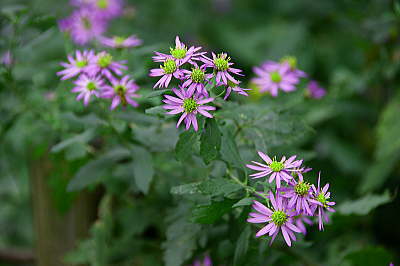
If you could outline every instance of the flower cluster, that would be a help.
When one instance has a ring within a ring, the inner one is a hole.
[[[126,61],[115,61],[110,53],[103,51],[97,54],[90,50],[76,51],[74,56],[68,54],[68,61],[60,64],[65,68],[56,74],[61,76],[61,80],[66,80],[74,77],[78,77],[74,82],[75,86],[71,91],[78,94],[76,100],[82,100],[85,106],[88,104],[92,96],[99,98],[107,98],[111,99],[111,110],[115,109],[120,103],[124,106],[129,105],[137,107],[138,103],[132,99],[140,96],[136,93],[139,88],[132,78],[127,75],[123,76],[123,70],[127,70]]]
[[[257,232],[256,237],[268,234],[271,238],[270,244],[274,241],[279,232],[281,232],[287,245],[291,246],[292,241],[296,241],[296,237],[294,233],[299,233],[306,234],[306,229],[305,224],[312,225],[311,217],[318,217],[319,230],[323,230],[323,226],[324,222],[328,222],[328,217],[327,212],[335,212],[332,207],[336,203],[330,200],[329,183],[322,187],[320,185],[320,175],[319,173],[317,187],[305,181],[303,175],[311,170],[302,166],[303,160],[296,160],[296,156],[292,156],[287,159],[283,156],[281,160],[272,159],[267,155],[261,152],[257,152],[263,161],[262,163],[254,161],[246,166],[251,169],[258,172],[249,176],[256,178],[268,177],[269,184],[275,181],[276,189],[272,191],[265,197],[269,199],[268,207],[258,201],[254,201],[253,207],[255,211],[249,214],[248,222],[253,223],[267,223],[263,228]],[[280,182],[284,180],[284,185]]]
[[[256,75],[257,76],[251,80],[255,85],[259,87],[259,90],[262,94],[267,92],[274,97],[278,96],[279,89],[285,92],[291,92],[296,90],[299,84],[301,79],[307,77],[307,75],[304,71],[297,69],[297,62],[296,58],[292,57],[284,57],[279,62],[271,61],[267,61],[263,63],[259,66],[253,68],[253,70]],[[325,90],[319,87],[315,81],[311,81],[307,88],[308,92],[307,95],[313,98],[318,99],[322,98],[325,94]]]
[[[173,88],[172,91],[176,96],[164,95],[165,99],[162,101],[166,104],[162,108],[169,110],[167,113],[172,115],[181,114],[177,127],[185,120],[186,130],[192,125],[195,131],[199,130],[196,115],[200,114],[206,117],[212,118],[213,116],[207,111],[212,111],[216,109],[214,106],[204,105],[215,100],[210,96],[210,92],[206,87],[223,87],[225,92],[224,101],[228,98],[232,91],[244,96],[248,96],[246,89],[239,87],[240,81],[234,76],[243,76],[240,69],[234,68],[230,57],[225,53],[216,54],[212,52],[212,57],[207,57],[205,52],[200,51],[203,48],[193,46],[187,47],[177,36],[175,40],[175,46],[171,48],[169,54],[155,52],[155,56],[153,56],[153,61],[161,64],[159,68],[151,69],[149,75],[152,77],[160,77],[158,81],[155,83],[154,88],[168,88],[173,79],[178,81],[179,89]]]
[[[61,31],[69,34],[74,42],[80,45],[84,45],[94,39],[100,40],[100,43],[107,47],[116,48],[123,48],[134,47],[139,45],[143,42],[133,35],[127,38],[116,36],[110,38],[102,36],[107,29],[110,20],[122,15],[123,11],[123,0],[71,0],[71,4],[76,8],[69,17],[62,19],[58,21],[59,27]]]

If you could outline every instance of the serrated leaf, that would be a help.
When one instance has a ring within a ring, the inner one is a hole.
[[[193,148],[197,140],[197,134],[198,133],[193,130],[187,130],[179,135],[179,139],[176,145],[175,150],[175,154],[177,159],[182,162],[190,158],[193,152]]]
[[[135,178],[135,182],[140,191],[147,194],[151,182],[154,174],[152,154],[145,149],[139,146],[135,146],[132,151],[133,160],[132,164],[134,177]]]
[[[391,201],[390,195],[388,191],[387,191],[381,195],[371,194],[365,196],[356,200],[352,200],[344,202],[340,205],[339,205],[337,209],[341,214],[346,215],[354,214],[359,215],[365,215],[375,208],[383,204],[387,203]]]
[[[221,133],[219,129],[218,125],[215,119],[207,119],[206,125],[201,135],[200,142],[200,154],[206,164],[208,164],[212,161],[218,157],[219,152],[221,145]]]
[[[232,206],[235,202],[237,200],[226,199],[225,200],[217,202],[212,202],[209,204],[199,205],[194,208],[192,212],[192,221],[196,223],[205,224],[212,224],[216,222],[218,220],[226,213],[230,211]]]

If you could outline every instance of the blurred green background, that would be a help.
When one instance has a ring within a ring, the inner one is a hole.
[[[331,189],[339,210],[323,233],[312,229],[303,248],[313,263],[298,260],[295,253],[281,258],[282,251],[276,251],[272,265],[337,265],[388,265],[390,260],[400,263],[400,201],[398,195],[400,180],[400,86],[400,4],[396,1],[382,0],[360,1],[343,0],[331,1],[294,0],[290,1],[244,0],[131,0],[126,2],[124,17],[113,20],[108,32],[114,34],[135,34],[145,42],[143,46],[123,54],[129,61],[129,72],[136,80],[144,94],[149,93],[155,81],[147,76],[149,69],[157,65],[151,62],[152,51],[168,50],[177,34],[187,43],[199,45],[209,51],[228,52],[237,66],[245,71],[245,85],[253,75],[252,68],[266,60],[278,60],[287,54],[297,57],[299,67],[328,90],[327,96],[319,101],[306,101],[293,111],[315,129],[309,137],[296,144],[312,168],[323,171],[326,181],[331,183]],[[33,206],[42,192],[32,180],[37,175],[45,175],[46,169],[51,173],[45,182],[49,188],[49,199],[60,213],[65,213],[80,200],[79,192],[65,192],[70,178],[95,157],[102,143],[116,143],[118,138],[108,129],[100,129],[99,123],[92,115],[99,108],[85,109],[68,90],[72,84],[60,83],[55,73],[60,70],[59,64],[75,47],[58,29],[57,20],[68,15],[72,10],[67,1],[35,0],[2,0],[0,4],[0,55],[10,49],[14,61],[11,67],[0,67],[0,265],[14,265],[21,256],[27,260],[21,265],[31,265],[38,232],[34,228]],[[172,179],[164,182],[156,175],[153,186],[146,197],[136,188],[132,188],[137,205],[130,205],[130,200],[118,195],[125,183],[124,175],[117,181],[108,180],[101,186],[92,185],[87,189],[96,202],[101,201],[99,211],[93,210],[94,214],[101,222],[92,227],[89,239],[71,257],[70,261],[102,265],[163,265],[161,244],[165,239],[166,225],[158,219],[157,214],[174,201],[169,193],[170,186],[183,183],[170,173],[177,164],[165,165],[170,156],[162,144],[155,142],[152,152],[156,153],[159,144],[161,154],[153,154],[158,173]],[[141,113],[156,102],[144,99],[139,110],[132,114],[142,121],[128,121],[142,125],[143,129],[155,122]],[[108,238],[102,260],[88,252],[96,247],[91,244],[97,238]],[[49,152],[56,143],[76,135],[82,139],[66,150]],[[119,206],[113,214],[101,209],[108,195],[114,195]],[[99,234],[102,226],[107,227],[107,214],[119,221],[120,227]],[[176,142],[177,133],[169,129],[165,132],[155,131],[154,139],[165,133]],[[270,97],[258,99],[238,99],[243,104],[252,104],[256,101],[272,102]],[[90,128],[109,139],[86,137]],[[146,143],[147,131],[139,131]],[[224,255],[219,254],[218,263],[224,263]],[[129,119],[121,118],[123,128]],[[119,132],[118,121],[112,126]],[[121,129],[123,138],[129,133]],[[43,157],[53,166],[48,167]]]

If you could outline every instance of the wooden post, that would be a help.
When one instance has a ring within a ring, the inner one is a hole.
[[[56,172],[58,177],[62,171],[61,178],[70,178],[63,173],[68,174],[68,162],[56,162],[50,159],[51,154],[46,154],[38,160],[33,161],[30,168],[32,197],[33,205],[34,228],[36,261],[36,266],[70,266],[64,262],[64,258],[67,253],[76,247],[79,241],[87,237],[89,228],[97,215],[98,193],[81,192],[74,200],[71,207],[65,213],[61,213],[54,205],[52,198],[52,190],[49,185],[49,180]]]

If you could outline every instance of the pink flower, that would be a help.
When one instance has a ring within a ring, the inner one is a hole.
[[[128,104],[134,107],[138,107],[138,103],[131,98],[136,98],[141,97],[136,93],[139,88],[138,86],[131,77],[127,75],[119,79],[112,77],[110,80],[112,86],[107,85],[104,88],[101,95],[102,98],[108,98],[112,99],[112,102],[110,108],[112,110],[116,108],[121,103],[124,107]]]

